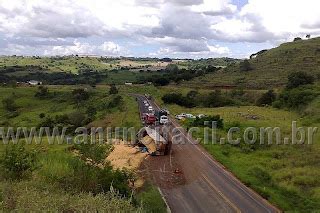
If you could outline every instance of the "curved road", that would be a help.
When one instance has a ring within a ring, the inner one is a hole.
[[[180,132],[186,144],[173,144],[171,154],[167,156],[151,157],[156,159],[153,167],[158,167],[152,173],[153,179],[159,187],[169,207],[171,212],[246,212],[251,213],[270,212],[281,212],[277,208],[273,206],[252,190],[247,187],[236,178],[206,152],[203,147],[199,145],[181,128]],[[165,181],[168,177],[168,172],[171,176],[171,172],[178,168],[183,174],[185,180],[183,184],[179,184],[173,187],[168,187]],[[140,113],[149,112],[142,101],[148,101],[156,110],[160,109],[156,103],[149,100],[144,95],[135,95],[139,105]],[[172,127],[180,127],[180,125],[171,117]]]

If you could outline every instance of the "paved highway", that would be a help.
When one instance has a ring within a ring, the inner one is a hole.
[[[281,212],[256,193],[247,187],[236,178],[211,156],[199,145],[183,130],[180,130],[184,140],[188,143],[182,144],[173,144],[171,154],[167,156],[152,157],[153,161],[151,176],[160,189],[169,207],[172,212],[246,212],[251,213],[270,212]],[[159,106],[142,95],[136,95],[141,114],[149,111],[143,102],[147,101],[154,109],[158,110]],[[178,169],[182,172],[184,180],[182,184],[171,184],[169,187],[169,178],[174,179],[172,172]],[[171,117],[172,127],[180,127],[178,123]]]

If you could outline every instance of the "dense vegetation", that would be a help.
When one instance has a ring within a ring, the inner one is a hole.
[[[196,90],[192,90],[184,95],[181,93],[168,93],[162,96],[162,101],[166,104],[175,104],[189,108],[198,107],[215,107],[232,106],[251,105],[255,104],[256,100],[260,95],[261,92],[257,91],[253,91],[235,90],[228,91],[216,90],[212,91],[200,92]]]

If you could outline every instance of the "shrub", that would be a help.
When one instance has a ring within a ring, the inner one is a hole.
[[[313,90],[306,88],[301,87],[297,88],[289,90],[285,90],[279,95],[279,99],[272,105],[275,107],[280,108],[284,107],[291,108],[298,108],[302,106],[307,104],[313,100],[317,95]]]
[[[63,189],[74,193],[85,192],[94,193],[92,194],[107,193],[112,188],[116,191],[125,196],[129,195],[130,190],[128,186],[128,182],[129,174],[125,171],[114,171],[110,165],[108,164],[102,167],[95,165],[90,161],[85,161],[77,157],[65,152],[52,152],[46,154],[41,160],[41,164],[43,165],[39,171],[39,173],[43,178],[45,180],[52,184],[56,184]]]
[[[89,98],[89,94],[86,90],[82,89],[77,89],[73,90],[72,94],[74,99],[77,103],[88,100]]]
[[[74,111],[76,112],[73,112],[68,115],[68,119],[69,123],[75,127],[75,128],[80,127],[81,127],[86,124],[85,121],[87,117],[86,116],[84,113],[78,111]]]
[[[17,179],[21,179],[27,175],[27,173],[31,172],[35,169],[36,161],[36,152],[34,151],[30,151],[26,150],[23,144],[18,144],[16,145],[12,145],[8,146],[5,150],[5,152],[0,162],[1,162],[3,168],[9,178]]]
[[[88,117],[92,120],[94,120],[95,117],[97,113],[97,109],[96,108],[92,106],[88,106],[86,110],[86,113]]]
[[[40,113],[39,116],[40,119],[42,119],[46,117],[45,113]]]
[[[70,167],[73,168],[73,173],[68,175],[63,181],[62,184],[63,188],[67,188],[71,190],[76,190],[82,192],[90,192],[94,194],[104,193],[109,191],[111,187],[112,187],[122,195],[129,195],[130,191],[128,185],[128,181],[126,172],[117,170],[113,171],[111,166],[107,166],[103,168],[101,168],[87,164],[81,160],[74,157],[69,163]]]
[[[263,94],[262,95],[257,101],[257,105],[259,106],[268,105],[272,105],[272,104],[275,100],[276,99],[276,95],[273,90],[269,90],[269,91]]]
[[[209,116],[201,118],[199,118],[197,117],[194,121],[193,119],[192,125],[196,127],[203,127],[207,126],[208,127],[212,127],[212,122],[214,122],[216,123],[216,127],[222,129],[223,127],[223,119],[219,117],[221,116],[219,115],[215,115],[217,116]],[[210,122],[207,124],[205,124],[205,122]]]
[[[291,73],[288,77],[287,89],[291,89],[296,88],[302,85],[313,84],[314,80],[314,77],[304,72],[293,72],[295,73]]]
[[[112,108],[119,107],[117,108],[122,109],[123,103],[124,105],[123,99],[122,97],[118,95],[119,96],[114,97],[109,103],[107,107],[110,109]]]
[[[194,100],[190,98],[185,97],[180,93],[171,93],[163,96],[162,99],[166,104],[175,104],[186,107],[191,108],[196,106],[196,104]]]
[[[169,84],[170,82],[171,81],[167,78],[163,77],[159,78],[157,78],[152,82],[156,85],[154,86],[165,86]]]
[[[114,85],[116,84],[112,84],[110,88],[109,93],[110,95],[114,94],[118,94],[118,90],[116,86]]]
[[[44,98],[48,98],[49,96],[49,92],[48,88],[43,86],[39,86],[38,89],[38,90],[35,95],[35,97],[42,99]]]
[[[142,212],[142,209],[134,205],[130,199],[122,198],[117,192],[110,192],[94,195],[90,193],[77,193],[73,194],[64,191],[52,184],[50,185],[41,182],[29,181],[23,181],[19,182],[6,182],[0,185],[0,188],[6,188],[3,192],[3,204],[0,200],[0,206],[1,212]]]
[[[87,143],[82,143],[74,146],[75,149],[79,150],[79,151],[83,156],[84,158],[88,158],[93,160],[96,163],[100,163],[104,162],[105,159],[111,150],[111,147],[106,145],[102,145]]]
[[[9,97],[2,100],[2,101],[4,109],[8,111],[9,112],[15,112],[18,108],[13,98],[11,97]]]
[[[221,91],[219,90],[215,90],[215,91],[211,93],[207,96],[206,95],[202,101],[204,106],[207,107],[217,107],[230,106],[235,104],[235,102],[231,99],[225,95],[222,95]]]
[[[43,127],[47,127],[52,128],[54,127],[55,123],[54,119],[48,116],[49,117],[47,117],[42,121],[39,123],[37,127],[39,128]]]

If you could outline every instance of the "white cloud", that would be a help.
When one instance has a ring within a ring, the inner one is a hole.
[[[163,39],[158,39],[159,42],[166,44],[167,47],[162,47],[156,52],[150,54],[150,56],[167,57],[182,58],[186,58],[190,57],[195,58],[220,57],[224,57],[229,56],[232,54],[230,49],[227,47],[222,47],[218,45],[211,45],[205,40],[196,41],[198,40],[179,39],[169,38],[167,37]]]
[[[120,47],[115,41],[124,41],[123,44],[136,43],[140,47],[147,44],[154,47],[156,45],[161,47],[161,54],[168,53],[193,56],[199,54],[215,54],[220,55],[227,54],[231,47],[227,49],[209,44],[225,42],[224,47],[232,42],[269,43],[273,44],[307,34],[320,35],[320,14],[318,10],[320,6],[320,1],[316,0],[293,1],[289,0],[249,0],[245,7],[239,8],[230,0],[62,0],[0,0],[0,38],[1,54],[5,53],[30,54],[32,50],[36,54],[46,51],[46,54],[66,54],[70,53],[87,54],[105,54],[116,55],[130,53],[125,47]],[[127,48],[131,47],[135,51],[133,46],[127,45]]]
[[[93,52],[95,49],[95,47],[90,45],[89,43],[83,43],[76,41],[75,40],[74,45],[70,46],[54,46],[44,51],[44,54],[47,55],[64,55],[81,54],[93,54]]]
[[[216,1],[208,0],[204,0],[202,4],[198,5],[194,5],[191,9],[196,12],[200,12],[209,15],[217,16],[218,15],[225,15],[235,13],[237,10],[237,6],[233,5],[231,2],[231,0],[214,0]]]
[[[288,32],[299,33],[304,30],[303,25],[306,24],[312,24],[320,19],[320,12],[319,14],[320,2],[317,0],[306,0],[302,1],[282,0],[270,0],[266,1],[256,0],[249,0],[249,2],[242,10],[240,14],[245,17],[245,16],[252,15],[259,18],[265,27],[272,32],[279,34]]]
[[[116,55],[120,55],[125,53],[126,51],[127,53],[127,50],[123,50],[125,49],[121,47],[117,44],[113,42],[104,42],[100,47],[100,48],[103,52],[104,54],[108,55],[112,55],[112,56]]]
[[[221,47],[218,45],[212,46],[208,45],[209,50],[211,50],[208,52],[213,53],[218,55],[222,55],[227,56],[231,54],[231,52],[229,48],[227,47]]]
[[[274,42],[286,40],[290,40],[296,36],[302,36],[308,33],[319,35],[320,33],[320,14],[318,10],[320,7],[320,2],[317,0],[294,1],[290,0],[270,0],[266,1],[256,0],[249,0],[248,4],[243,7],[236,15],[231,18],[226,17],[220,22],[212,25],[211,28],[215,33],[217,39],[236,42],[246,41],[251,42],[265,42],[267,41]]]
[[[75,54],[82,55],[100,55],[113,56],[117,56],[124,55],[129,53],[126,49],[121,47],[117,44],[113,42],[104,42],[103,44],[99,45],[92,45],[88,43],[84,42],[84,43],[75,40],[73,44],[74,45],[66,46],[56,46],[50,47],[45,50],[44,51],[44,55],[77,55]]]

